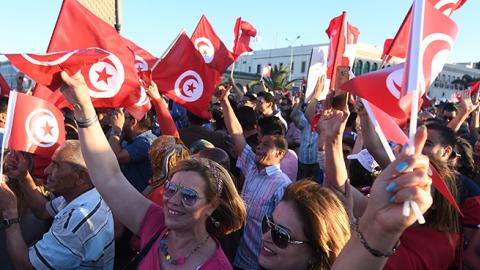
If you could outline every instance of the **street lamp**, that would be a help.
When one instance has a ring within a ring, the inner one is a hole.
[[[292,41],[287,38],[285,40],[290,43],[291,52],[290,53],[290,58],[289,75],[289,81],[291,81],[292,69],[293,53],[293,44],[299,39],[300,39],[301,36],[300,35],[298,36]]]

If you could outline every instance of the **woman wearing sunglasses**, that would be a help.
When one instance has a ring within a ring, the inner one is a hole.
[[[282,200],[275,209],[271,217],[267,216],[263,218],[262,227],[263,233],[261,254],[259,258],[260,265],[266,269],[296,269],[300,270],[315,269],[330,269],[336,257],[348,240],[350,235],[348,216],[342,204],[332,191],[312,181],[304,180],[289,185],[286,189]]]
[[[211,236],[214,231],[227,234],[241,228],[245,221],[246,213],[245,207],[227,171],[218,164],[204,159],[181,161],[170,171],[164,195],[164,209],[158,206],[147,199],[132,186],[121,172],[120,168],[96,117],[95,111],[89,96],[89,90],[80,72],[70,77],[65,71],[61,73],[65,84],[61,91],[70,104],[74,107],[75,117],[79,130],[79,137],[84,157],[93,183],[112,210],[115,217],[135,234],[140,235],[142,242],[142,250],[147,250],[139,264],[138,269],[230,269],[232,268],[215,238]]]

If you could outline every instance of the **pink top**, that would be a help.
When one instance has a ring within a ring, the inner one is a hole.
[[[155,234],[159,230],[165,230],[164,219],[164,210],[156,204],[152,203],[146,213],[139,232],[139,235],[142,240],[141,246],[143,248],[146,244]],[[198,270],[232,270],[232,267],[220,246],[219,242],[214,238],[213,238],[216,242],[218,247],[216,251],[205,263],[196,269]],[[155,242],[146,256],[145,256],[137,269],[142,270],[161,270],[159,260],[160,262],[158,248],[161,237],[161,235]]]
[[[288,149],[287,153],[281,161],[280,164],[281,170],[289,177],[292,182],[294,182],[297,180],[298,166],[298,160],[297,155],[293,150],[289,149]]]

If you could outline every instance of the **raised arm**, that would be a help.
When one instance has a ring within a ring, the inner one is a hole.
[[[387,167],[375,181],[372,188],[371,196],[364,214],[358,222],[354,224],[351,238],[334,263],[332,269],[350,269],[367,270],[383,269],[389,257],[376,257],[367,247],[383,254],[391,254],[394,247],[396,247],[399,239],[404,230],[416,222],[416,218],[412,211],[408,217],[403,216],[402,212],[404,200],[412,200],[416,201],[421,212],[425,213],[431,205],[433,200],[430,192],[431,186],[431,180],[428,175],[429,159],[421,154],[427,135],[426,128],[422,127],[417,132],[415,147],[416,153],[412,156],[402,155]],[[397,187],[390,192],[387,191],[387,186],[394,181]]]
[[[96,117],[95,110],[88,94],[89,90],[85,83],[83,77],[80,73],[70,76],[63,70],[61,74],[65,83],[61,90],[66,99],[73,107],[77,123],[93,123],[84,128],[79,128],[79,137],[81,145],[82,154],[84,158],[92,181],[94,185],[111,209],[114,215],[127,227],[134,233],[138,233],[143,219],[146,212],[151,203],[131,185],[121,172],[118,162],[104,134],[98,121],[93,121]]]
[[[227,90],[224,86],[219,86],[219,99],[221,103],[224,119],[225,124],[233,142],[233,149],[237,156],[240,156],[244,149],[247,143],[243,134],[243,129],[234,112],[228,99],[228,94],[231,88],[230,86]]]
[[[172,117],[168,109],[168,105],[159,93],[157,85],[152,80],[152,84],[148,87],[147,92],[155,109],[158,123],[159,123],[162,135],[169,135],[179,137],[179,133],[174,122]]]
[[[233,87],[235,94],[235,102],[240,103],[244,95],[244,94],[243,90],[239,88],[236,84],[234,79],[233,74],[230,77],[230,82]]]
[[[479,105],[478,103],[473,105],[469,89],[462,92],[461,109],[458,113],[447,125],[447,127],[451,128],[454,132],[457,132],[460,128],[463,122],[468,118],[469,114],[476,110]]]
[[[6,161],[5,166],[7,175],[11,180],[9,181],[18,181],[21,191],[25,195],[25,200],[29,208],[30,208],[37,218],[42,219],[48,219],[53,218],[46,209],[46,205],[48,201],[35,182],[32,176],[28,171],[28,162],[26,158],[23,153],[12,150],[9,155]]]
[[[310,100],[309,100],[307,108],[305,112],[305,116],[307,120],[308,120],[310,124],[314,124],[312,122],[314,118],[316,111],[316,107],[319,100],[322,94],[322,92],[324,88],[325,81],[325,77],[324,75],[320,77],[319,78],[314,89],[314,92]]]

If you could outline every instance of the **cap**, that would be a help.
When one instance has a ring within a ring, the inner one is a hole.
[[[352,160],[356,159],[365,169],[371,173],[375,171],[379,167],[378,163],[374,160],[373,156],[369,153],[367,149],[362,149],[359,153],[350,155],[347,156],[347,159]]]

